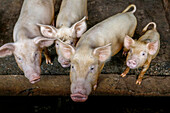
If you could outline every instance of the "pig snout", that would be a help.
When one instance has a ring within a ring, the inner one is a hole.
[[[30,83],[34,84],[35,83],[39,81],[40,81],[40,76],[38,75],[31,75],[30,80],[29,78]]]
[[[30,80],[28,81],[33,84],[39,81],[40,81],[40,74],[36,73],[29,73],[25,74],[26,78]]]
[[[66,67],[70,67],[71,63],[70,65],[70,60],[68,60],[64,58],[59,56],[58,58],[58,62],[62,65],[61,66],[65,68]]]
[[[89,93],[90,95],[91,89],[90,84],[85,83],[81,82],[81,83],[74,84],[74,82],[71,86],[71,90],[72,94],[70,95],[72,100],[75,102],[85,102],[88,98]]]
[[[132,69],[136,68],[137,66],[137,61],[135,60],[131,60],[133,59],[127,61],[127,66],[131,68]]]
[[[39,81],[40,81],[40,76],[36,74],[32,74],[29,78],[30,83],[34,84],[35,83]]]
[[[71,94],[71,99],[75,102],[85,102],[88,98],[87,94],[86,96],[86,91],[83,87],[79,86],[75,88],[73,92],[75,93]]]

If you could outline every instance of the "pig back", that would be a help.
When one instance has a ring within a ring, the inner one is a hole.
[[[80,20],[85,16],[87,16],[87,0],[63,0],[61,6],[56,22],[56,27],[61,27],[63,25],[69,27],[75,23]]]
[[[154,59],[157,55],[159,51],[160,47],[160,36],[158,32],[156,31],[158,30],[148,30],[145,34],[141,36],[138,40],[139,41],[143,42],[147,44],[147,43],[154,42],[158,41],[158,47],[157,51],[153,56],[152,54],[152,59]]]
[[[112,51],[116,51],[119,47],[123,45],[125,35],[133,36],[136,26],[137,23],[136,18],[132,13],[128,12],[129,13],[120,13],[105,20],[97,24],[86,32],[86,33],[83,34],[78,43],[77,46],[78,47],[84,43],[84,45],[88,45],[92,47],[96,47],[103,46],[109,43],[112,43]]]
[[[30,35],[27,37],[33,37],[41,35],[39,28],[36,24],[38,23],[43,24],[51,24],[54,17],[54,5],[53,0],[24,0],[20,14],[19,18],[15,25],[14,30],[13,37],[15,42],[18,32],[26,32],[21,34]]]

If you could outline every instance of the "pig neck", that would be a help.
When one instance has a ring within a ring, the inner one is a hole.
[[[35,26],[31,28],[36,28],[34,30],[36,31],[31,31],[26,28],[27,27],[22,27],[19,29],[15,31],[13,37],[15,43],[16,41],[21,40],[32,39],[38,36],[42,36],[41,35],[37,26]]]
[[[152,42],[158,41],[159,45],[158,43],[158,48],[156,53],[153,55],[148,55],[153,58],[151,59],[154,59],[157,55],[159,51],[160,47],[160,36],[158,32],[156,31],[158,30],[148,30],[145,34],[138,39],[138,41],[142,42],[146,44]]]
[[[99,23],[90,29],[85,33],[82,36],[77,44],[77,46],[78,48],[82,46],[89,46],[89,48],[94,48],[98,47],[103,46],[110,43],[112,44],[112,55],[114,55],[119,52],[123,45],[123,43],[125,35],[133,36],[134,31],[136,27],[137,22],[136,21],[136,17],[131,13],[119,13]]]
[[[159,35],[157,31],[155,30],[150,30],[148,31],[144,34],[144,35],[140,37],[138,41],[145,42],[143,43],[148,43],[153,42],[159,40]]]

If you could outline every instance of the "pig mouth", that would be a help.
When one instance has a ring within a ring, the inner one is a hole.
[[[40,76],[39,76],[35,78],[31,80],[30,79],[30,83],[34,84],[35,83],[39,81],[40,81]]]
[[[83,95],[83,94],[78,93],[76,94],[71,94],[71,99],[75,102],[85,102],[88,98],[88,96],[87,95]]]
[[[136,66],[128,65],[127,66],[131,69],[136,69]]]
[[[70,65],[70,62],[65,62],[67,63],[63,62],[65,63],[61,63],[61,66],[65,68],[66,67],[70,67],[71,63]]]
[[[135,67],[133,66],[127,66],[131,69],[135,69]]]

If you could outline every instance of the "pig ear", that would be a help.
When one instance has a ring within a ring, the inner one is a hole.
[[[100,47],[94,49],[93,54],[99,57],[99,61],[102,62],[106,61],[111,55],[111,43],[108,44],[104,46]]]
[[[41,37],[37,37],[33,39],[34,43],[38,45],[40,45],[38,46],[42,48],[51,46],[54,42],[54,39],[52,39]]]
[[[75,49],[70,45],[67,44],[63,42],[59,39],[56,39],[59,41],[59,45],[61,49],[61,53],[63,56],[65,58],[69,60],[74,53],[75,53]]]
[[[12,55],[12,54],[15,49],[14,43],[6,43],[8,44],[4,44],[4,45],[0,47],[0,57],[3,57],[7,56]]]
[[[48,25],[37,24],[39,27],[40,25],[40,30],[43,36],[46,37],[52,38],[56,37],[57,29],[55,27]]]
[[[136,42],[132,39],[132,38],[127,35],[126,35],[124,39],[124,47],[128,49],[130,49],[130,46]]]
[[[87,28],[86,21],[86,15],[84,18],[77,22],[73,25],[72,26],[71,28],[72,32],[76,34],[76,38],[77,36],[78,38],[82,36],[81,35],[85,32]]]
[[[158,47],[158,41],[154,42],[151,42],[147,44],[147,49],[148,47],[149,53],[150,55],[154,55],[157,51]]]

